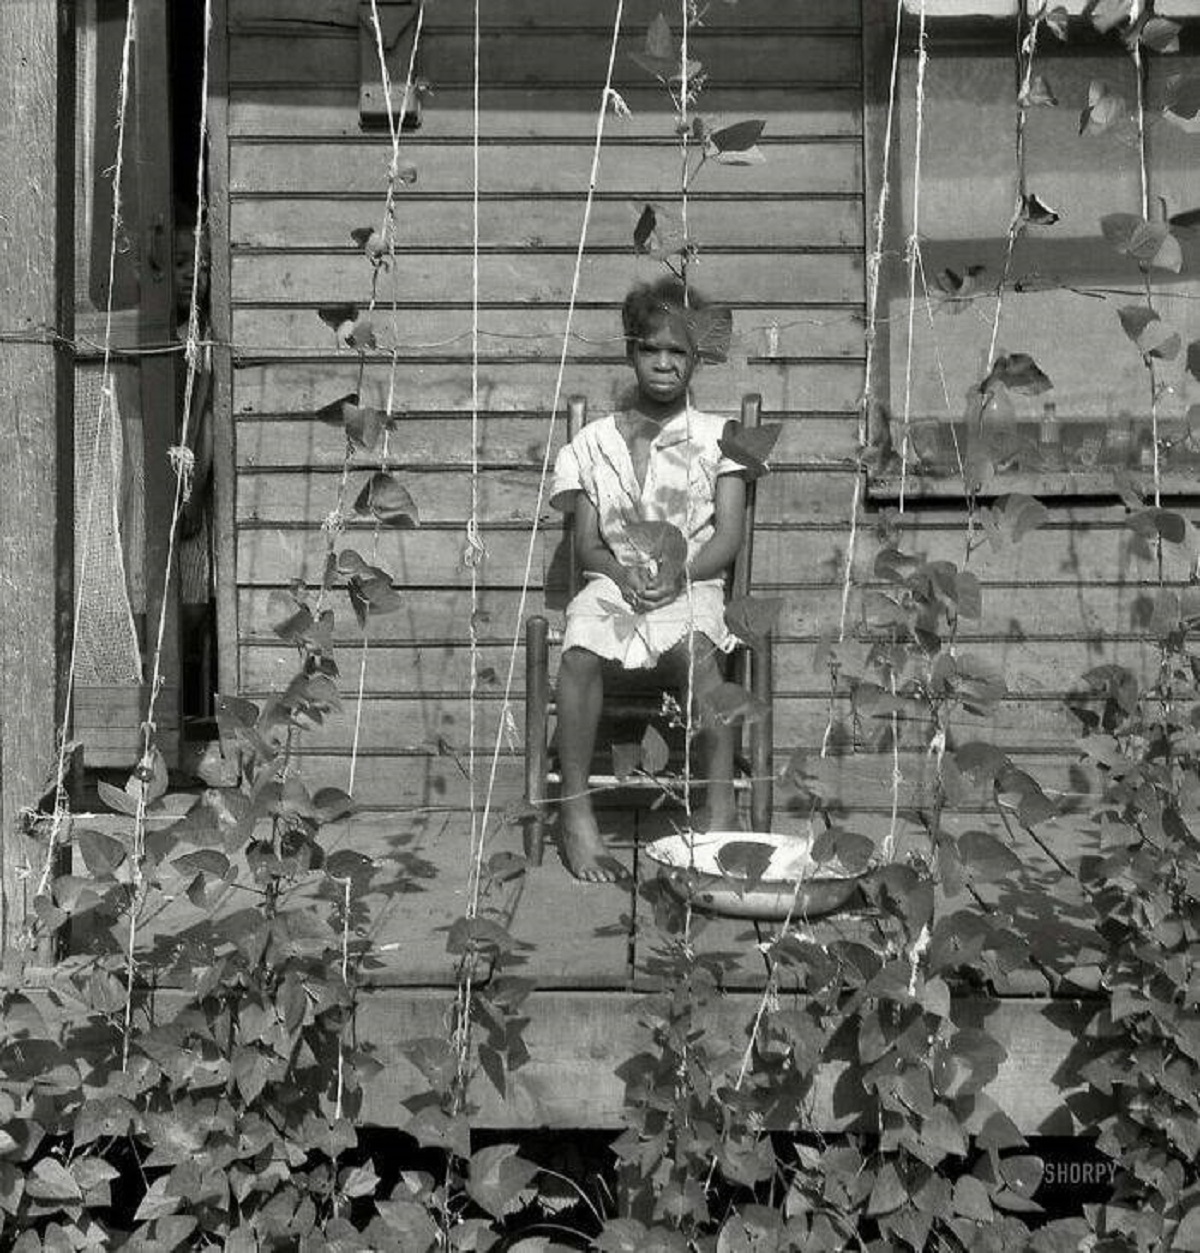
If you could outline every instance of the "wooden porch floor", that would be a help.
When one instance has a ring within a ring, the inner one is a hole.
[[[623,1086],[616,1069],[648,1043],[638,1019],[638,1003],[650,985],[644,968],[655,941],[646,886],[657,867],[640,849],[671,828],[665,814],[624,809],[600,815],[629,878],[615,885],[583,885],[570,877],[549,841],[544,863],[492,890],[484,910],[506,926],[517,945],[504,970],[534,981],[536,989],[526,1004],[529,1062],[512,1076],[504,1099],[482,1078],[475,1091],[480,1126],[616,1127],[622,1125]],[[402,1101],[424,1089],[424,1080],[402,1055],[403,1042],[425,1036],[444,1037],[455,984],[455,956],[446,949],[450,928],[467,909],[470,821],[465,813],[361,814],[322,832],[329,853],[350,848],[375,862],[365,943],[359,1037],[375,1048],[383,1067],[365,1091],[364,1117],[371,1123],[401,1126],[407,1117]],[[1079,1089],[1070,1055],[1091,1012],[1078,987],[1062,979],[1093,942],[1073,868],[1089,850],[1089,836],[1076,825],[1048,825],[1036,841],[1023,834],[1014,849],[1023,869],[1001,889],[982,884],[938,908],[988,910],[1010,917],[1034,941],[1027,959],[1009,969],[986,971],[986,990],[963,991],[955,1006],[959,1022],[983,1023],[1007,1044],[1008,1056],[988,1091],[1027,1134],[1065,1135],[1076,1129],[1070,1106]],[[709,1029],[742,1046],[765,984],[766,966],[758,943],[770,935],[771,925],[696,915],[693,933],[697,952],[723,956],[724,991]],[[213,934],[213,915],[189,902],[182,877],[176,894],[145,921],[143,945],[173,948],[191,932]],[[844,1068],[830,1067],[816,1090],[812,1119],[827,1130],[850,1124],[857,1112],[837,1083]],[[879,937],[881,921],[866,910],[810,923],[817,939]],[[329,909],[329,883],[314,875],[312,887],[288,901],[289,910]],[[216,902],[215,916],[226,923],[247,906],[244,895],[226,887]],[[484,853],[519,851],[519,833],[509,827]],[[989,829],[1008,844],[1004,829],[975,815],[955,820],[960,828]],[[899,845],[921,839],[914,822],[901,823]],[[879,840],[889,823],[881,816],[868,833]]]

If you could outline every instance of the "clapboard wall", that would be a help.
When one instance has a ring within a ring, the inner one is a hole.
[[[813,666],[814,644],[838,624],[863,374],[864,226],[873,71],[865,90],[860,6],[847,0],[744,0],[712,6],[691,47],[708,72],[700,111],[721,121],[765,117],[762,165],[704,168],[690,194],[690,232],[702,249],[693,276],[704,292],[733,304],[736,336],[731,363],[704,369],[695,390],[702,407],[734,410],[743,391],[761,391],[767,418],[784,424],[772,475],[762,483],[753,572],[757,588],[786,600],[776,652],[776,736],[781,763],[796,746],[819,746],[828,711],[825,670]],[[223,618],[224,656],[236,658],[236,687],[254,697],[286,682],[295,660],[269,629],[268,596],[297,578],[314,588],[325,556],[322,522],[337,500],[344,441],[313,413],[357,385],[358,362],[316,315],[318,305],[368,299],[372,274],[349,231],[380,221],[390,140],[360,126],[358,0],[227,0],[227,141],[232,430],[237,483],[227,510],[237,609]],[[403,154],[418,178],[399,192],[397,264],[381,281],[380,352],[369,359],[363,393],[383,404],[395,345],[393,461],[421,510],[420,530],[382,532],[375,557],[404,593],[404,608],[372,623],[355,793],[370,808],[463,807],[469,785],[448,748],[466,751],[470,574],[462,561],[471,490],[471,2],[438,0],[426,17],[422,73],[432,84],[420,129],[404,135]],[[492,0],[483,6],[480,184],[480,515],[482,535],[479,751],[491,753],[514,632],[582,213],[612,11],[596,0]],[[1081,786],[1066,750],[1075,732],[1060,698],[1079,672],[1103,660],[1146,660],[1134,626],[1153,569],[1132,567],[1118,509],[1077,503],[1057,508],[1051,524],[1029,544],[976,557],[988,611],[965,635],[1003,668],[1014,694],[991,729],[1063,789]],[[615,81],[631,117],[609,116],[563,389],[607,406],[626,383],[617,307],[630,282],[659,275],[659,263],[633,255],[632,229],[645,200],[669,201],[678,184],[678,146],[668,99],[633,61],[659,0],[630,0]],[[840,732],[858,745],[841,765],[846,800],[886,810],[893,764],[871,722],[855,724],[839,709]],[[952,502],[908,509],[908,540],[933,556],[961,559],[965,517]],[[345,785],[354,720],[351,713],[302,739],[307,778]],[[557,605],[560,524],[546,512],[534,541],[528,612]],[[503,739],[497,805],[520,793],[520,658],[511,736]],[[342,591],[333,596],[345,692],[356,688],[359,633]],[[929,765],[916,728],[904,741],[905,797],[921,785]],[[854,577],[866,585],[878,544],[869,515],[861,519]],[[370,556],[376,542],[369,527],[353,525],[342,542]],[[373,462],[356,457],[352,493]]]

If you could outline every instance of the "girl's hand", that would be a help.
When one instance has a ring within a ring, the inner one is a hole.
[[[648,581],[642,594],[642,601],[645,608],[652,609],[659,608],[676,600],[682,592],[686,582],[683,568],[672,570],[660,570]]]
[[[644,595],[649,581],[645,570],[639,567],[623,567],[621,577],[617,580],[622,596],[626,603],[633,611],[638,612],[645,608]]]

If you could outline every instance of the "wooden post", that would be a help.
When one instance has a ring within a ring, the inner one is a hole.
[[[3,489],[0,493],[0,950],[7,951],[23,932],[33,892],[26,868],[36,857],[23,836],[22,809],[37,804],[56,765],[56,729],[63,702],[63,684],[71,617],[73,509],[73,365],[67,345],[73,336],[73,155],[74,121],[73,5],[67,0],[9,0],[0,6],[0,162],[8,174],[0,182],[0,291],[5,299],[0,346],[0,446],[4,451]]]

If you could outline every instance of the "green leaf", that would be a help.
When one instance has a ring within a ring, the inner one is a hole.
[[[101,799],[109,808],[130,816],[136,816],[138,811],[138,801],[126,791],[102,780],[97,783],[98,793]]]
[[[352,322],[358,317],[358,308],[356,304],[345,302],[317,307],[317,314],[321,321],[335,331],[348,322]]]
[[[1173,80],[1168,86],[1165,102],[1165,110],[1169,116],[1187,121],[1195,119],[1200,113],[1200,75],[1184,75]],[[1182,225],[1177,215],[1171,219],[1173,224]]]
[[[727,360],[732,337],[733,321],[732,310],[726,306],[716,305],[708,305],[688,312],[687,318],[698,356],[705,362],[719,364]]]
[[[742,685],[726,681],[700,699],[701,725],[707,727],[741,724],[750,725],[763,720],[770,710],[767,704]]]
[[[419,527],[419,517],[417,507],[411,495],[405,487],[389,473],[380,471],[373,474],[363,487],[354,504],[355,511],[361,515],[372,515],[380,521],[396,526],[401,529],[413,529]]]
[[[990,1222],[994,1216],[986,1185],[972,1176],[963,1176],[955,1182],[952,1203],[955,1213],[977,1222]]]
[[[1029,395],[1036,395],[1051,389],[1053,385],[1050,379],[1040,368],[1028,353],[1014,353],[1000,356],[996,359],[988,375],[979,386],[981,394],[988,394],[999,384],[1010,390]]]
[[[88,871],[97,878],[110,878],[118,867],[123,863],[127,855],[126,847],[118,840],[104,833],[89,829],[76,832],[74,841],[80,852]]]
[[[660,11],[652,21],[647,29],[644,45],[646,56],[658,59],[667,59],[673,57],[675,52],[674,41],[670,25],[665,15]]]
[[[1180,52],[1179,36],[1181,29],[1180,24],[1167,18],[1151,15],[1141,27],[1138,36],[1142,44],[1158,54],[1171,54]]]
[[[1048,10],[1043,17],[1044,25],[1061,41],[1066,41],[1068,33],[1069,14],[1066,6],[1059,4]]]
[[[1189,342],[1186,357],[1186,369],[1194,378],[1200,381],[1200,338]]]
[[[1022,863],[1019,858],[993,835],[983,830],[970,830],[963,833],[958,842],[958,851],[964,865],[976,880],[995,881],[1020,871]]]
[[[717,863],[722,873],[728,877],[755,883],[761,881],[769,866],[773,852],[772,846],[761,841],[745,840],[735,840],[721,846],[717,853]]]
[[[1056,224],[1060,219],[1060,214],[1044,202],[1034,193],[1027,193],[1024,197],[1022,203],[1021,216],[1024,221],[1035,226],[1047,227]]]
[[[414,1114],[403,1129],[423,1146],[442,1149],[453,1153],[460,1158],[467,1159],[470,1155],[470,1128],[466,1116],[461,1114],[451,1117],[436,1107],[427,1107]]]
[[[1044,1162],[1039,1156],[1024,1154],[1000,1158],[1000,1174],[1007,1187],[1017,1195],[1025,1199],[1031,1198],[1041,1182],[1044,1171]]]
[[[215,849],[201,849],[183,855],[172,860],[171,864],[177,868],[182,875],[202,874],[207,876],[223,879],[231,873],[232,866],[227,856]]]
[[[1188,1253],[1200,1253],[1200,1202],[1197,1202],[1185,1213],[1176,1231],[1171,1244],[1171,1250],[1182,1250]]]
[[[343,1170],[339,1177],[339,1189],[342,1195],[348,1198],[359,1198],[374,1195],[380,1181],[370,1164]]]
[[[776,423],[763,424],[756,427],[745,427],[738,423],[731,423],[727,429],[730,433],[718,440],[720,450],[729,458],[745,468],[749,479],[756,480],[769,472],[768,460],[782,430],[782,424]]]
[[[650,249],[649,244],[655,232],[657,224],[657,217],[655,207],[647,203],[643,208],[634,229],[633,240],[635,252],[641,254],[648,253]]]
[[[765,598],[749,595],[730,600],[725,607],[724,618],[727,628],[740,639],[750,645],[761,644],[769,633],[774,629],[785,603],[782,598]]]
[[[626,537],[636,550],[646,559],[657,564],[659,572],[666,576],[682,572],[686,563],[688,551],[687,542],[681,531],[672,523],[660,520],[635,521],[626,528]]]
[[[656,775],[666,769],[669,759],[669,750],[665,740],[653,725],[646,726],[640,746],[640,755],[641,767],[647,774]]]
[[[1125,520],[1125,524],[1137,533],[1148,538],[1161,537],[1164,541],[1174,544],[1181,544],[1186,540],[1188,532],[1188,521],[1182,515],[1169,510],[1155,507],[1148,507],[1131,513]]]
[[[718,1162],[725,1177],[732,1182],[751,1188],[773,1177],[776,1167],[776,1160],[770,1137],[748,1137],[743,1139],[728,1138],[722,1142],[718,1154]]]
[[[874,1216],[890,1213],[901,1206],[908,1198],[908,1193],[894,1163],[890,1160],[883,1163],[874,1182],[867,1205],[867,1215]]]
[[[755,119],[739,122],[708,133],[707,142],[714,153],[741,153],[755,146],[762,134],[766,124],[765,119]]]
[[[381,411],[373,407],[348,403],[343,406],[341,413],[344,431],[349,442],[367,452],[372,451],[378,443],[383,431],[388,424],[388,420]]]
[[[63,1165],[54,1158],[43,1158],[34,1165],[32,1173],[26,1182],[26,1192],[32,1198],[41,1202],[62,1204],[83,1201],[82,1193],[77,1182]]]
[[[471,1156],[468,1170],[467,1191],[472,1199],[496,1219],[502,1218],[527,1204],[532,1194],[527,1187],[538,1172],[538,1167],[518,1156],[518,1146],[514,1144],[500,1144],[483,1148]]]
[[[1106,33],[1131,20],[1133,0],[1095,0],[1088,12],[1091,21],[1096,30],[1102,33]]]
[[[1113,213],[1101,218],[1101,231],[1117,251],[1151,267],[1165,269],[1177,273],[1181,271],[1183,258],[1179,242],[1165,221],[1150,221],[1129,213]]]
[[[1056,107],[1059,102],[1047,79],[1041,75],[1034,75],[1030,81],[1028,89],[1018,101],[1022,104],[1028,106],[1041,106]]]
[[[401,1200],[376,1201],[376,1210],[386,1226],[398,1239],[398,1247],[406,1253],[428,1253],[437,1246],[439,1235],[438,1227],[423,1206],[413,1201]]]
[[[612,1218],[607,1221],[602,1230],[592,1241],[592,1247],[600,1253],[642,1253],[648,1246],[648,1230],[642,1222],[633,1218]]]
[[[1087,106],[1080,113],[1079,130],[1080,135],[1092,135],[1104,132],[1124,117],[1127,111],[1127,103],[1122,95],[1112,92],[1102,80],[1092,80],[1089,86]]]

